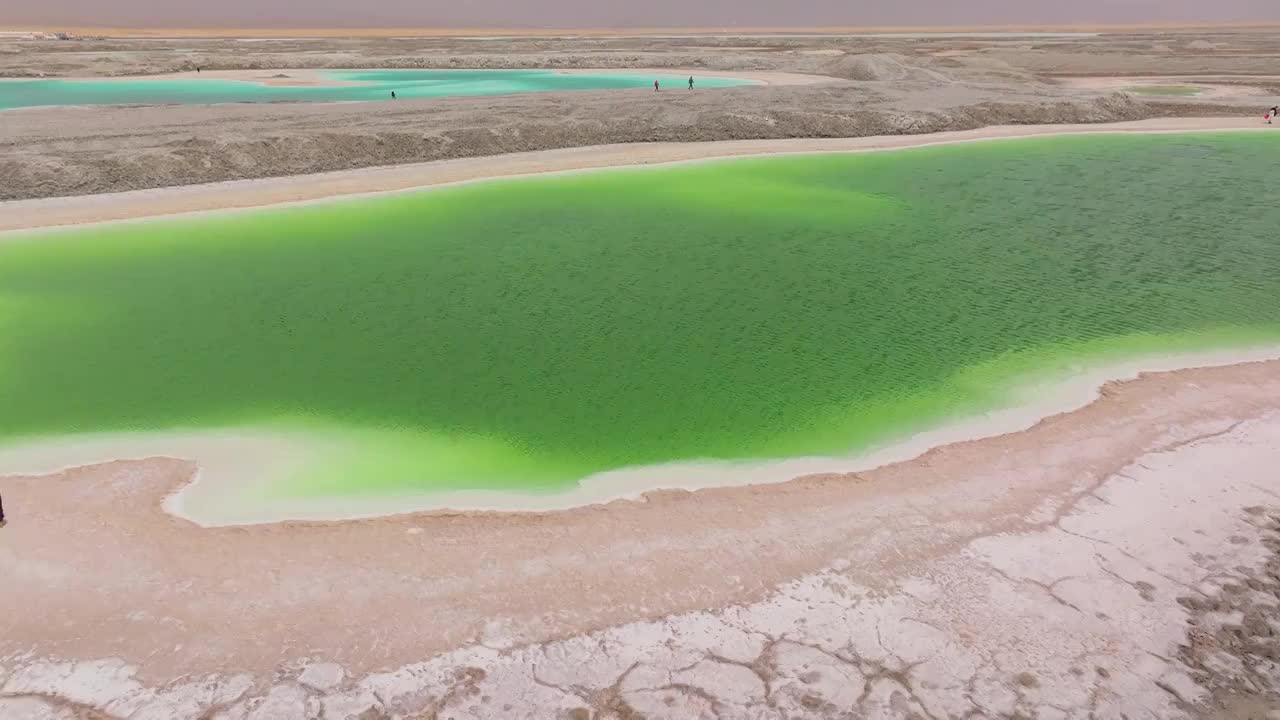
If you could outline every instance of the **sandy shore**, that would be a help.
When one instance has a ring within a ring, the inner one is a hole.
[[[846,84],[846,80],[822,75],[771,71],[724,71],[693,67],[675,67],[671,68],[582,69],[562,69],[555,71],[562,74],[586,74],[605,73],[610,74],[678,76],[678,77],[691,76],[695,78],[725,78],[745,80],[764,85],[799,85]]]
[[[1164,118],[1122,123],[1055,125],[997,126],[975,130],[927,134],[828,139],[796,139],[611,145],[531,152],[299,176],[176,187],[107,194],[0,202],[0,232],[142,218],[216,210],[239,209],[408,190],[497,178],[635,165],[646,165],[786,153],[870,152],[948,143],[969,142],[1052,135],[1131,132],[1274,131],[1253,118]]]
[[[969,709],[999,715],[1137,717],[1248,717],[1280,688],[1266,617],[1280,601],[1280,475],[1280,361],[1158,374],[1111,386],[1089,407],[1045,420],[1024,432],[940,448],[914,460],[851,475],[814,476],[783,485],[653,494],[648,499],[559,513],[415,515],[364,521],[202,529],[162,512],[161,500],[192,477],[191,463],[164,459],[118,462],[49,475],[0,477],[10,521],[0,547],[0,715],[72,707],[116,717],[299,719],[323,708],[326,719],[419,714],[464,717],[699,717],[787,718],[961,716]]]

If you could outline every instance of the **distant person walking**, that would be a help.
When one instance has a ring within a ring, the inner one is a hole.
[[[0,529],[6,525],[6,522],[4,514],[2,497],[0,497]]]
[[[395,90],[391,91],[391,97],[393,100],[397,99],[397,96]]]
[[[1280,106],[1274,106],[1270,108],[1264,118],[1268,124],[1273,124],[1273,119],[1280,115]]]
[[[688,87],[691,91],[694,87],[694,80],[693,76],[690,76],[688,82]]]
[[[660,84],[658,80],[654,80],[654,88],[655,92],[659,92],[660,90]]]

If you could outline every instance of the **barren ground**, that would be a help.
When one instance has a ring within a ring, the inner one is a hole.
[[[85,77],[209,70],[321,68],[639,68],[804,73],[831,79],[808,86],[776,85],[690,92],[602,91],[324,105],[300,104],[29,109],[0,113],[0,200],[106,192],[237,179],[290,175],[462,157],[612,143],[880,135],[969,129],[996,124],[1103,122],[1170,116],[1232,116],[1260,118],[1262,110],[1280,100],[1280,33],[1261,30],[1217,33],[1137,34],[1084,37],[807,37],[318,39],[21,41],[0,39],[0,77]],[[1078,83],[1078,78],[1099,76],[1192,77],[1205,87],[1238,87],[1244,90],[1178,99],[1133,96],[1105,84]]]
[[[1151,375],[1108,388],[1099,402],[1013,435],[947,446],[914,460],[859,474],[808,477],[780,485],[650,494],[646,500],[544,514],[430,513],[360,521],[201,528],[161,512],[160,501],[192,476],[194,465],[176,458],[123,461],[49,475],[0,477],[10,517],[0,545],[0,717],[179,718],[611,718],[1058,717],[1245,718],[1280,701],[1280,475],[1280,361]]]

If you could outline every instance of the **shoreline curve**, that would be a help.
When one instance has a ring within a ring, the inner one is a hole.
[[[885,151],[936,145],[1070,135],[1140,133],[1163,134],[1206,132],[1265,132],[1274,130],[1252,118],[1163,118],[1119,123],[992,126],[975,130],[923,134],[824,139],[734,140],[691,143],[656,143],[589,146],[427,162],[304,175],[243,180],[89,195],[28,199],[0,202],[0,241],[18,236],[19,232],[80,225],[135,221],[178,215],[194,215],[400,193],[469,183],[610,168],[641,167],[766,155],[791,155]]]
[[[1029,433],[1047,422],[1070,419],[1104,400],[1111,387],[1143,382],[1147,377],[1258,365],[1280,369],[1280,346],[1260,346],[1151,355],[1084,368],[1040,382],[1013,383],[1013,394],[1037,400],[1013,403],[978,415],[959,417],[883,444],[842,455],[793,457],[768,460],[688,460],[602,472],[581,479],[576,487],[562,492],[539,494],[484,489],[406,494],[246,500],[254,484],[269,480],[275,472],[305,467],[307,451],[343,442],[339,435],[252,428],[227,428],[190,432],[165,431],[119,435],[67,436],[0,448],[0,477],[48,475],[122,462],[167,459],[192,463],[192,473],[169,488],[156,510],[201,528],[217,528],[460,516],[498,517],[586,512],[619,502],[643,504],[663,494],[779,488],[813,478],[842,477],[925,462],[930,453],[958,445],[992,443]]]

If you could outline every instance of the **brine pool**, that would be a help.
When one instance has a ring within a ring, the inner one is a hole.
[[[1243,133],[1061,137],[927,147],[871,154],[774,157],[516,179],[317,204],[0,236],[0,445],[11,449],[33,444],[222,433],[315,440],[296,459],[241,489],[234,502],[411,495],[473,490],[540,496],[573,491],[584,478],[613,471],[695,461],[740,463],[802,457],[842,457],[1023,401],[1012,391],[1028,378],[1051,379],[1074,367],[1182,352],[1280,345],[1280,208],[1272,178],[1280,159],[1280,136]]]
[[[559,90],[589,90],[651,88],[655,79],[667,88],[678,89],[687,85],[688,75],[619,73],[563,73],[550,70],[364,70],[356,71],[319,71],[335,85],[274,85],[251,81],[192,77],[86,80],[0,80],[0,110],[41,106],[151,104],[202,104],[248,102],[346,102],[388,100],[393,89],[401,99],[507,94]],[[753,84],[750,80],[700,75],[696,79],[697,88],[714,88]],[[287,78],[289,70],[279,72]]]

